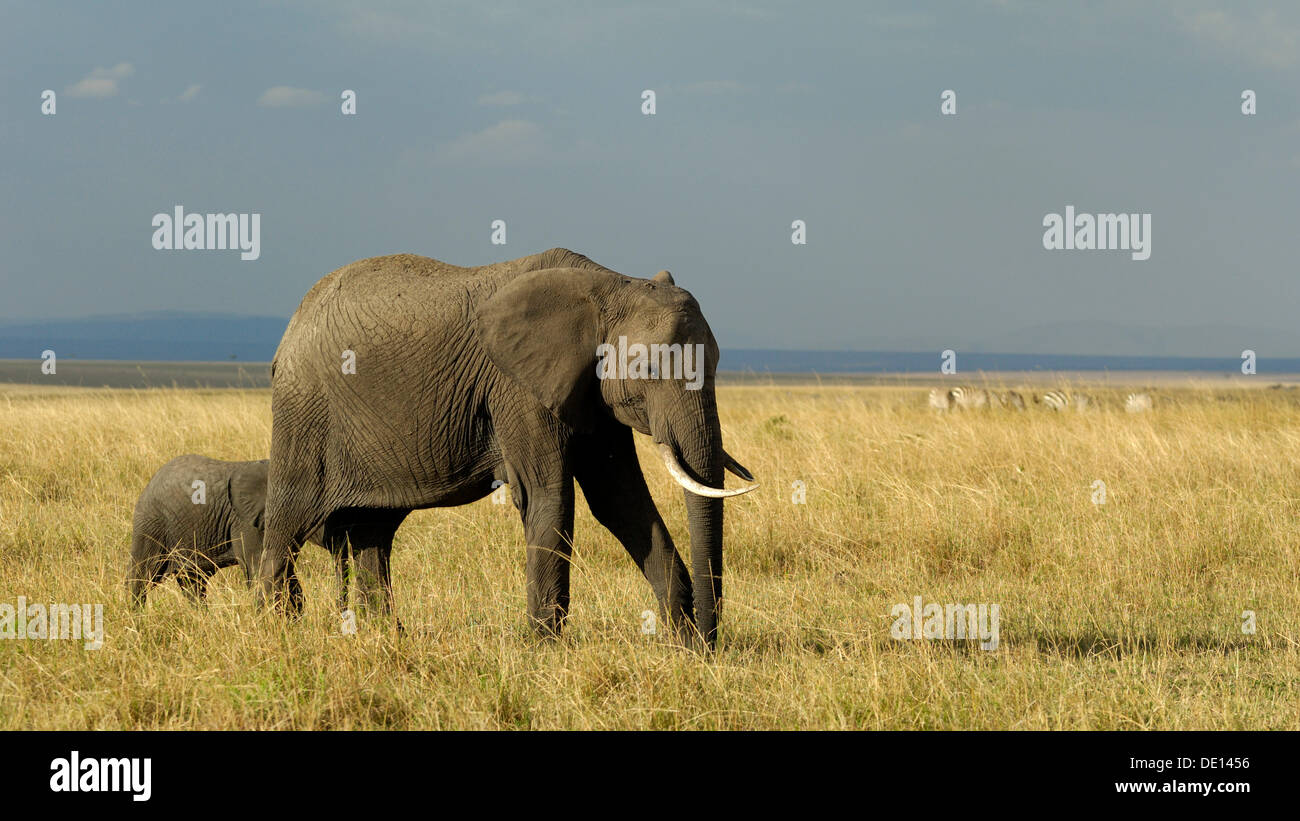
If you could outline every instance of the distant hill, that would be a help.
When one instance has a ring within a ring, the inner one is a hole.
[[[269,362],[288,323],[287,318],[247,316],[227,314],[164,311],[134,314],[104,315],[73,319],[55,319],[20,322],[0,322],[0,359],[38,359],[44,350],[53,350],[60,359],[168,361],[226,361]]]
[[[1260,373],[1300,373],[1300,358],[1282,358],[1275,354],[1296,355],[1300,342],[1285,332],[1235,327],[1149,328],[1094,322],[1072,322],[1028,327],[957,348],[959,372],[991,371],[1162,370],[1221,372],[1239,372],[1241,351],[1249,347],[1257,352]],[[94,360],[145,362],[202,362],[269,363],[288,322],[287,318],[211,313],[165,311],[36,321],[0,321],[0,359],[38,361],[43,350],[54,350],[60,362]],[[911,351],[834,351],[725,348],[721,369],[762,373],[937,373],[940,349],[924,350],[919,344]],[[1029,350],[1037,353],[1003,353]]]
[[[889,373],[909,373],[923,375],[938,375],[940,366],[940,352],[797,351],[750,349],[724,349],[719,370],[731,372],[850,374]],[[1029,371],[1058,372],[1081,371],[1178,371],[1229,374],[1239,373],[1242,361],[1239,357],[1210,357],[987,353],[959,351],[957,357],[958,373]],[[1257,374],[1300,374],[1300,358],[1281,358],[1257,355]]]
[[[1260,356],[1300,357],[1300,331],[1220,324],[1185,326],[1148,326],[1096,321],[1070,321],[1037,324],[978,339],[965,349],[972,352],[1032,351],[1041,354],[1077,354],[1117,356],[1181,357],[1239,357],[1244,349],[1254,350]]]

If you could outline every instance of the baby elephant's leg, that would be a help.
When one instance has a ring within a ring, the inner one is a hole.
[[[210,579],[219,567],[218,563],[213,561],[210,557],[200,554],[190,554],[183,559],[177,576],[177,580],[183,591],[196,603],[204,603],[206,599],[207,586]]]
[[[130,560],[127,575],[127,592],[132,607],[140,608],[145,604],[149,587],[161,583],[168,569],[167,550],[163,536],[147,528],[138,527],[133,534]]]
[[[177,577],[178,584],[191,600],[197,603],[205,602],[208,578],[197,570],[184,570],[179,573]]]

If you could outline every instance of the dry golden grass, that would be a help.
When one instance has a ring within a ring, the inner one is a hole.
[[[308,545],[300,560],[309,609],[298,624],[257,612],[237,568],[217,574],[206,609],[189,605],[172,581],[154,591],[145,613],[126,608],[123,583],[133,502],[154,469],[173,456],[192,451],[229,459],[263,458],[270,447],[268,391],[108,391],[5,386],[0,398],[0,601],[97,602],[105,604],[105,647],[94,652],[73,641],[0,640],[0,729],[241,728],[273,729],[414,728],[1299,728],[1300,528],[1296,502],[1300,461],[1300,409],[1287,391],[1160,390],[1154,413],[1127,416],[1112,393],[1106,409],[1092,414],[994,411],[945,416],[928,411],[923,388],[723,386],[720,398],[728,447],[760,477],[763,490],[727,503],[727,599],[719,651],[709,660],[641,634],[641,611],[655,608],[651,591],[616,541],[579,505],[572,613],[563,641],[535,641],[525,619],[522,532],[512,507],[490,504],[416,512],[399,532],[394,557],[395,596],[405,635],[363,621],[357,636],[342,636],[332,606],[332,578],[326,553]],[[928,602],[999,603],[1002,646],[990,653],[956,641],[892,641],[890,609],[920,594]],[[651,487],[683,553],[688,550],[682,499],[647,449],[642,451]],[[1258,633],[1242,634],[1242,611],[1257,613]],[[806,505],[792,504],[794,481],[807,483]],[[1096,479],[1106,483],[1106,504],[1091,503]]]

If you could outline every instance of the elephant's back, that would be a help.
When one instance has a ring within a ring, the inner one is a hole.
[[[317,319],[319,312],[340,301],[350,304],[387,303],[395,309],[427,299],[437,299],[441,303],[461,297],[467,304],[477,301],[520,274],[545,268],[568,267],[587,268],[614,273],[578,253],[562,248],[553,248],[543,252],[507,261],[482,266],[468,267],[458,266],[429,257],[404,253],[367,258],[350,263],[322,277],[306,294],[290,323],[289,330],[293,331],[297,324]]]
[[[368,258],[356,261],[340,268],[323,277],[307,296],[305,303],[318,291],[334,289],[343,290],[354,287],[383,291],[415,285],[434,287],[449,285],[453,282],[472,278],[479,269],[453,265],[433,258],[412,254],[403,253]]]
[[[195,503],[196,481],[202,482],[203,502],[211,513],[227,505],[225,482],[229,474],[229,463],[197,454],[186,454],[172,459],[156,471],[138,499],[135,511],[135,524],[138,529],[149,523],[160,524],[170,529],[171,523],[190,519]]]
[[[273,375],[282,362],[293,359],[296,350],[305,346],[313,348],[314,337],[337,320],[338,314],[365,314],[378,324],[388,324],[396,321],[414,305],[433,302],[443,307],[464,294],[466,287],[474,278],[475,270],[412,254],[395,254],[364,259],[348,264],[322,277],[306,294],[291,319],[273,360]]]
[[[364,259],[348,264],[322,277],[305,295],[290,324],[291,330],[296,321],[314,318],[316,313],[341,299],[354,301],[389,300],[395,303],[405,297],[436,294],[440,291],[453,292],[474,278],[477,269],[455,266],[432,258],[409,254],[395,254]]]
[[[208,483],[215,477],[225,476],[229,463],[198,454],[186,454],[174,458],[159,468],[149,482],[149,487],[166,487],[183,481],[187,486],[197,479]]]
[[[537,254],[483,266],[463,267],[415,254],[397,254],[357,260],[326,275],[308,291],[290,321],[272,362],[272,381],[313,381],[307,374],[321,368],[333,373],[343,352],[369,348],[372,352],[400,348],[409,350],[410,344],[455,347],[465,344],[463,337],[475,308],[513,278],[535,270],[563,267],[581,267],[613,273],[582,255],[564,248],[553,248]]]

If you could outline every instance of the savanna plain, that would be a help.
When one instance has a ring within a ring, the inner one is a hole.
[[[104,646],[90,651],[80,641],[0,640],[0,729],[1177,729],[1300,728],[1300,392],[1169,381],[1156,388],[1151,412],[1125,414],[1121,389],[1089,388],[1103,406],[1087,413],[992,409],[947,414],[929,410],[923,387],[723,381],[719,401],[727,446],[764,486],[726,504],[725,601],[718,650],[708,658],[642,631],[654,595],[620,545],[578,503],[571,612],[562,640],[535,639],[526,619],[523,534],[514,507],[491,501],[413,513],[398,533],[392,558],[396,608],[406,630],[365,618],[347,635],[335,609],[330,557],[311,544],[299,556],[308,609],[296,623],[259,611],[238,567],[218,572],[205,606],[192,605],[169,580],[139,613],[127,607],[124,582],[134,501],[154,470],[175,455],[192,452],[225,459],[265,459],[270,443],[270,393],[262,389],[112,389],[0,385],[0,601],[103,603]],[[926,602],[1000,605],[1000,641],[995,651],[965,641],[892,639],[892,607],[918,596]],[[684,558],[689,550],[682,496],[643,436],[638,438],[646,478]]]

